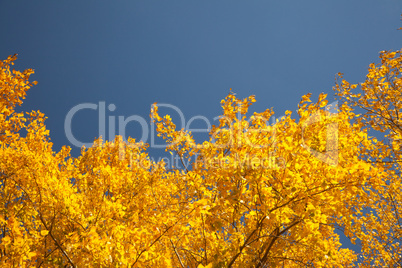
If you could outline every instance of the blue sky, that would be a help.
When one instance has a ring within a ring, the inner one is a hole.
[[[78,104],[104,101],[106,106],[114,104],[116,108],[113,112],[107,110],[106,116],[137,116],[149,120],[150,105],[155,102],[172,104],[179,108],[187,118],[197,115],[205,116],[211,120],[221,112],[219,101],[226,96],[232,87],[240,98],[256,94],[257,102],[251,111],[260,111],[273,107],[278,117],[286,110],[295,110],[302,95],[312,92],[315,99],[321,91],[332,95],[335,73],[342,72],[352,82],[363,81],[369,63],[377,60],[379,50],[400,49],[402,44],[402,32],[395,30],[401,26],[402,2],[394,0],[380,1],[233,1],[133,1],[0,1],[0,58],[5,59],[8,55],[19,53],[16,69],[34,68],[36,73],[33,78],[40,83],[31,89],[23,106],[24,110],[39,109],[49,117],[47,123],[56,149],[65,144],[72,146],[74,155],[80,151],[65,138],[64,121],[69,110]],[[98,111],[87,109],[77,113],[72,122],[72,132],[79,141],[90,142],[99,134]],[[126,136],[141,137],[141,125],[137,122],[130,122],[126,128]],[[174,113],[170,109],[161,112]],[[199,122],[198,127],[206,126]]]
[[[84,103],[114,105],[115,111],[106,110],[106,118],[121,116],[135,116],[149,120],[150,105],[155,102],[171,104],[180,109],[187,119],[197,115],[205,116],[211,120],[221,113],[220,100],[226,96],[232,87],[240,98],[256,94],[257,102],[251,111],[262,111],[273,106],[278,118],[287,110],[295,110],[302,95],[312,92],[315,100],[321,91],[333,95],[335,73],[342,72],[350,82],[360,82],[364,79],[369,63],[378,61],[378,51],[400,49],[402,45],[402,31],[396,30],[401,26],[402,0],[279,1],[258,0],[248,1],[183,1],[132,1],[0,1],[0,58],[4,59],[10,54],[19,54],[16,69],[35,68],[33,79],[40,82],[28,92],[28,96],[23,105],[24,110],[40,110],[48,116],[47,124],[57,151],[62,145],[71,145],[75,156],[81,150],[72,145],[66,137],[64,126],[66,116],[72,108]],[[99,135],[98,111],[88,109],[78,112],[73,119],[72,130],[76,138],[84,142],[90,142]],[[141,137],[141,125],[137,122],[132,122],[126,126],[126,136]],[[175,114],[173,110],[166,109],[162,112]],[[192,127],[205,127],[202,123]]]

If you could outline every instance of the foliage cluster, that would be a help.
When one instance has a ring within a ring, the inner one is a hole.
[[[359,265],[363,267],[393,267],[401,264],[402,210],[401,178],[402,102],[402,51],[381,52],[381,64],[370,66],[366,81],[360,84],[350,84],[340,76],[335,89],[340,103],[335,114],[324,110],[328,102],[324,93],[320,95],[317,102],[311,102],[310,94],[303,96],[294,119],[290,111],[273,125],[268,122],[274,114],[272,110],[247,115],[248,109],[255,101],[254,96],[239,100],[232,92],[221,103],[223,113],[218,125],[211,130],[209,140],[197,144],[190,132],[177,129],[169,116],[160,116],[156,105],[150,113],[160,136],[167,140],[167,150],[185,160],[197,154],[197,160],[187,169],[167,169],[163,161],[153,163],[146,153],[147,145],[131,139],[124,141],[119,136],[113,141],[95,140],[93,147],[83,148],[79,157],[71,157],[69,147],[64,147],[58,152],[54,151],[44,122],[46,118],[41,112],[17,113],[14,108],[22,103],[27,90],[37,82],[28,82],[33,70],[17,71],[10,69],[17,57],[11,56],[0,62],[0,261],[3,266],[72,267],[343,267]],[[363,247],[361,254],[341,246],[338,234],[339,230]],[[385,132],[385,139],[381,140],[369,135],[370,130]],[[361,115],[356,108],[364,109]]]

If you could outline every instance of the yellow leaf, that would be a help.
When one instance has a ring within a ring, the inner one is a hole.
[[[328,101],[329,100],[324,100],[320,103],[320,107],[323,107],[327,105]]]
[[[47,230],[43,230],[39,233],[43,236],[44,236],[48,235],[49,231]]]
[[[6,245],[10,244],[11,240],[12,239],[8,236],[7,236],[3,238],[2,241],[5,245]]]

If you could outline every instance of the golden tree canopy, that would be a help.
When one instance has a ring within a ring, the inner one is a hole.
[[[400,137],[401,133],[400,72],[402,59],[399,52],[382,53],[383,61],[380,66],[371,65],[366,82],[360,85],[364,93],[360,95],[351,92],[358,86],[342,81],[338,88],[339,95],[347,100],[330,112],[325,94],[320,95],[317,102],[311,102],[309,94],[303,96],[295,116],[290,111],[273,125],[268,122],[274,114],[271,109],[248,116],[248,108],[256,101],[254,96],[239,100],[232,92],[221,103],[223,111],[218,125],[212,128],[208,140],[198,144],[187,130],[178,130],[170,117],[159,115],[157,105],[152,106],[151,117],[159,134],[168,144],[166,150],[179,156],[180,160],[196,159],[186,169],[169,169],[163,161],[153,162],[147,153],[147,144],[117,137],[114,141],[96,140],[91,148],[83,148],[79,157],[71,157],[69,147],[64,147],[58,152],[53,151],[43,114],[38,111],[17,114],[14,107],[24,100],[26,90],[37,82],[29,82],[30,69],[23,72],[10,70],[16,56],[0,62],[0,203],[0,260],[3,266],[66,267],[317,267],[377,266],[394,265],[401,252],[395,239],[400,231]],[[353,242],[361,241],[362,255],[342,246],[336,229],[342,230]],[[387,145],[368,135],[369,127],[389,132],[392,143]],[[353,105],[366,108],[368,112],[361,118],[353,109]]]

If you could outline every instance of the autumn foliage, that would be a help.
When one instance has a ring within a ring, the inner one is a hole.
[[[36,267],[306,267],[373,267],[386,267],[400,264],[402,228],[401,209],[400,151],[402,130],[401,76],[402,64],[401,51],[381,53],[381,64],[370,66],[366,82],[356,85],[350,84],[340,77],[336,89],[340,105],[329,108],[325,93],[315,103],[310,100],[311,94],[303,96],[295,116],[290,112],[273,124],[270,119],[274,114],[271,109],[248,115],[248,108],[256,101],[254,96],[239,100],[232,92],[221,103],[223,112],[218,125],[212,128],[208,140],[198,144],[189,131],[177,129],[168,115],[161,116],[156,105],[152,109],[151,118],[160,136],[166,140],[168,151],[179,156],[181,160],[194,159],[190,167],[170,170],[163,161],[155,162],[147,155],[147,144],[119,137],[112,141],[96,140],[91,148],[83,148],[79,157],[71,157],[69,147],[64,147],[58,152],[54,151],[44,122],[46,117],[38,111],[18,114],[15,109],[25,97],[26,92],[35,82],[29,82],[30,69],[23,72],[11,70],[15,56],[0,62],[0,261],[3,267],[25,266]],[[362,247],[361,254],[341,245],[339,236],[340,231]],[[385,132],[384,141],[369,134],[371,130]]]
[[[402,50],[398,51],[380,51],[380,65],[370,64],[366,80],[359,84],[351,84],[343,79],[340,73],[336,90],[341,98],[350,107],[363,114],[354,122],[362,128],[377,132],[377,136],[385,138],[381,140],[374,138],[375,148],[363,156],[369,162],[378,169],[383,171],[381,178],[382,184],[377,184],[368,189],[369,195],[365,198],[360,198],[367,208],[366,213],[362,214],[354,229],[355,236],[362,241],[362,258],[367,266],[374,265],[380,267],[402,267],[402,182],[401,178],[402,164],[402,156],[401,152],[402,142]],[[363,228],[365,232],[359,232],[359,228]]]

